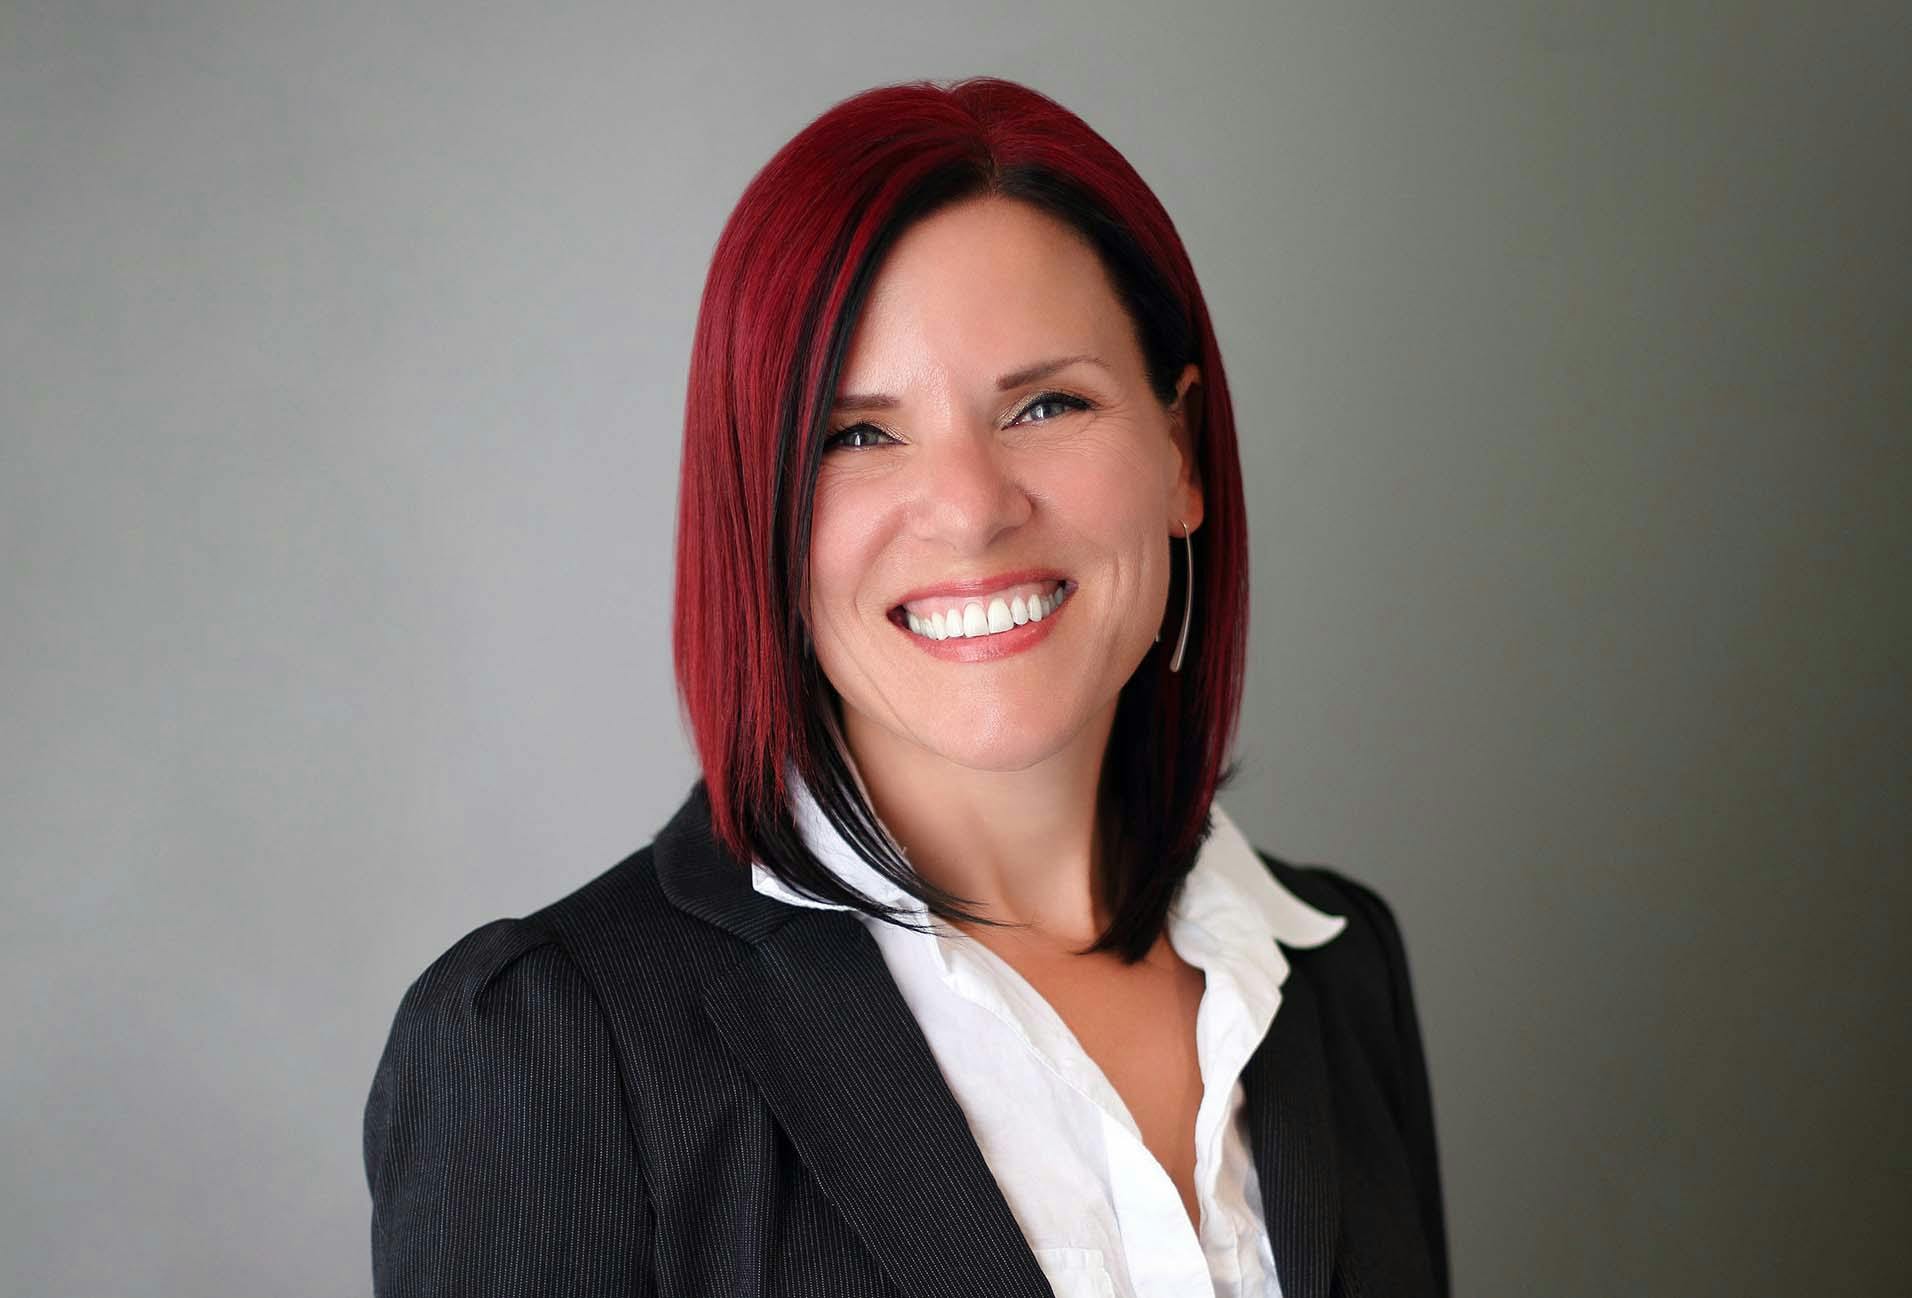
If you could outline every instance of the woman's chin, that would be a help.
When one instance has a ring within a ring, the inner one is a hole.
[[[914,742],[927,753],[953,765],[978,772],[1010,773],[1031,769],[1065,749],[1080,726],[1069,726],[1053,712],[1053,704],[1038,721],[1005,720],[1002,713],[979,716],[964,710],[950,716],[921,720],[908,728]]]

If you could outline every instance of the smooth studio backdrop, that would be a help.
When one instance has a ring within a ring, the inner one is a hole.
[[[1909,1274],[1907,568],[1912,38],[1903,4],[830,4],[10,3],[0,26],[0,1295],[336,1295],[370,1288],[359,1113],[390,1018],[408,981],[461,933],[552,900],[648,840],[693,779],[667,658],[674,501],[688,345],[709,250],[743,185],[779,144],[828,103],[881,81],[991,73],[1027,81],[1085,115],[1163,195],[1203,277],[1236,395],[1252,514],[1254,617],[1242,777],[1224,803],[1265,848],[1348,870],[1391,900],[1405,930],[1430,1054],[1459,1292],[1478,1295],[1885,1294]]]

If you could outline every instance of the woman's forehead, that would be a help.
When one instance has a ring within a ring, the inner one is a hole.
[[[946,377],[983,383],[1066,356],[1096,356],[1113,369],[1131,360],[1121,345],[1133,330],[1098,255],[1066,224],[1021,202],[978,199],[933,215],[905,232],[879,270],[851,340],[839,390],[845,393],[885,392]]]

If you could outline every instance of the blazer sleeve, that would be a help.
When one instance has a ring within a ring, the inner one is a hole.
[[[654,1225],[608,1028],[588,983],[559,946],[533,924],[501,919],[469,934],[433,963],[404,995],[374,1079],[364,1116],[364,1157],[372,1201],[371,1245],[374,1292],[382,1298],[530,1298],[534,1295],[652,1295],[651,1265]]]
[[[1335,871],[1332,878],[1354,899],[1378,937],[1385,957],[1398,1062],[1396,1106],[1410,1154],[1410,1167],[1440,1294],[1452,1293],[1443,1197],[1429,1077],[1403,939],[1392,910],[1376,891]]]

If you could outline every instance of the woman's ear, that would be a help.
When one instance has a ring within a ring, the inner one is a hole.
[[[1171,435],[1180,462],[1171,491],[1171,509],[1177,522],[1185,522],[1190,532],[1199,527],[1203,517],[1203,499],[1197,446],[1201,437],[1204,396],[1199,368],[1191,362],[1185,366],[1177,380],[1176,395],[1170,407]]]

